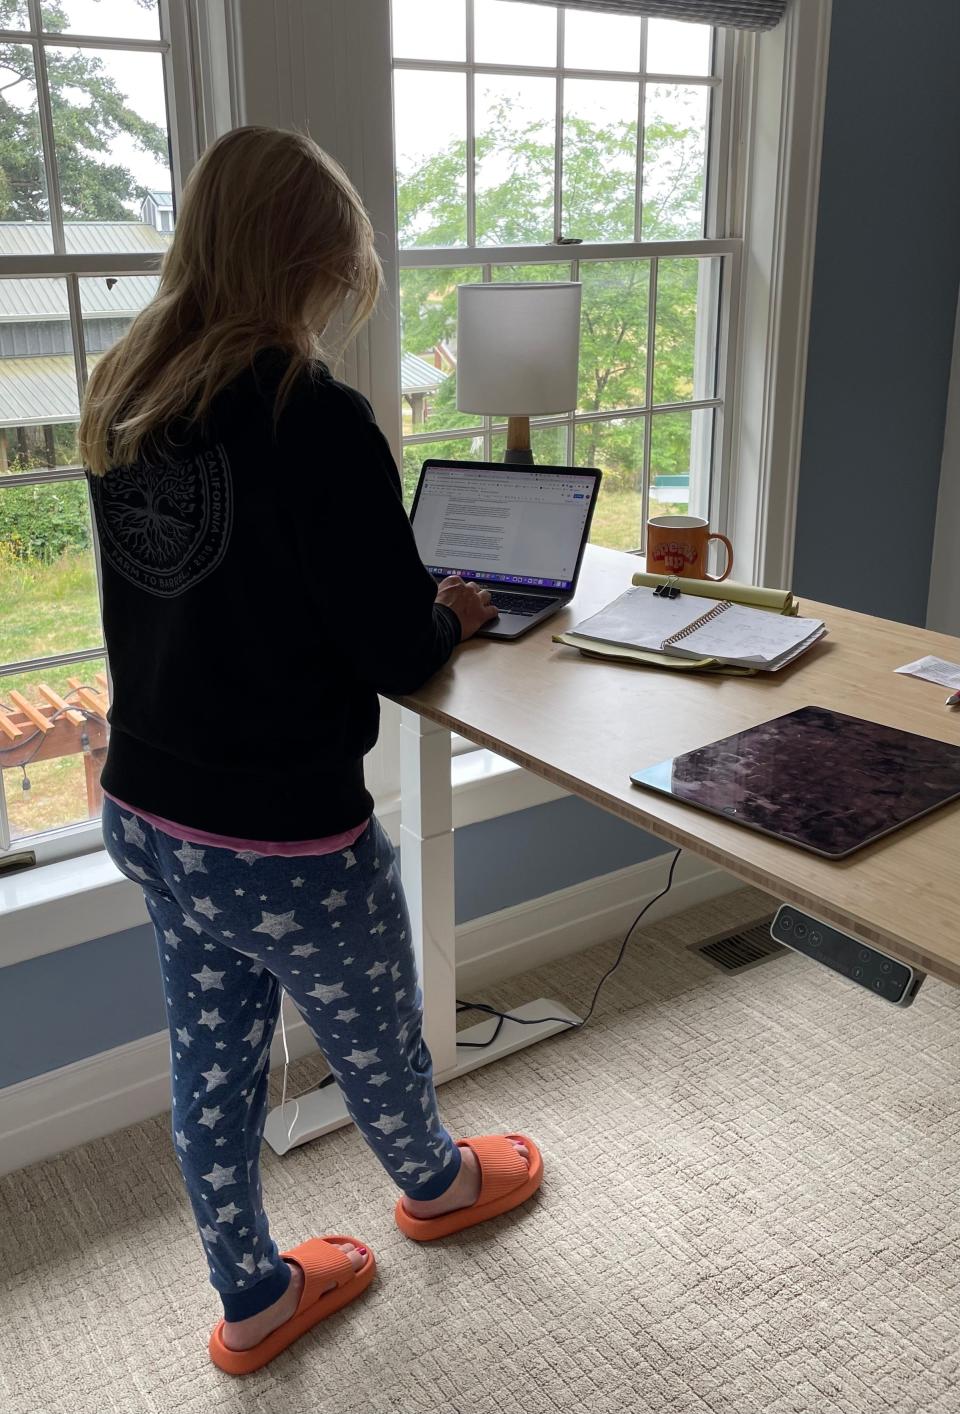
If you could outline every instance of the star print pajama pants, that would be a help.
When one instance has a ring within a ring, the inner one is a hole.
[[[157,937],[171,1040],[174,1143],[214,1285],[229,1321],[245,1319],[277,1301],[289,1282],[290,1270],[278,1255],[262,1205],[259,1154],[266,1111],[270,1046],[284,988],[308,1023],[345,1097],[350,1115],[394,1182],[408,1196],[430,1200],[445,1191],[459,1170],[460,1152],[439,1119],[429,1054],[421,1034],[421,1004],[407,912],[393,846],[375,818],[351,849],[329,855],[282,857],[195,846],[154,828],[149,822],[105,798],[102,824],[107,849],[120,870],[142,887]]]

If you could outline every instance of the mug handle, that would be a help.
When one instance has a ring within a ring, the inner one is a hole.
[[[723,573],[718,576],[704,575],[705,579],[717,582],[725,580],[732,571],[734,554],[732,545],[729,539],[724,535],[720,533],[711,533],[708,537],[708,543],[712,540],[718,540],[722,542],[726,548],[727,554],[727,562]]]

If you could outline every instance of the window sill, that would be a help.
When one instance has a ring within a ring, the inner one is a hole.
[[[0,909],[4,938],[0,956],[0,968],[61,950],[147,922],[141,890],[120,874],[102,847],[92,852],[46,864],[0,879]]]
[[[147,923],[141,890],[118,871],[102,847],[88,853],[49,863],[0,879],[0,917],[3,934],[0,967],[12,965]],[[565,792],[485,750],[451,758],[451,774],[454,796],[454,826],[459,828],[561,798]],[[399,840],[400,802],[397,798],[385,802],[377,815],[395,843]]]

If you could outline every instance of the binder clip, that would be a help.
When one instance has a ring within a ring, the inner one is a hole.
[[[676,583],[679,576],[673,575],[663,584],[657,586],[653,591],[653,597],[658,597],[670,599],[675,599],[680,596],[680,590],[676,587]]]

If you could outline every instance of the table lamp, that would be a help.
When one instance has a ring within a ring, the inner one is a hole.
[[[460,411],[508,418],[506,463],[531,464],[530,416],[570,412],[577,404],[580,315],[582,285],[578,282],[468,284],[458,286],[457,406]]]

